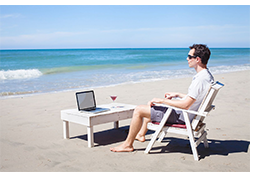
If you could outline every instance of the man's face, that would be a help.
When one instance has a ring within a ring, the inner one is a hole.
[[[197,59],[194,57],[191,58],[187,57],[187,60],[190,68],[194,68],[195,67],[197,63]],[[194,56],[195,49],[191,49],[188,54],[188,55],[193,56]]]

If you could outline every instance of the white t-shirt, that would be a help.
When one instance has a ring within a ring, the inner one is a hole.
[[[183,99],[184,99],[188,96],[189,96],[194,99],[196,99],[196,100],[191,106],[189,109],[190,110],[197,111],[202,101],[209,89],[210,85],[214,83],[214,78],[208,69],[203,69],[203,70],[196,74],[193,78],[191,85],[189,86],[188,93]],[[183,121],[184,121],[184,117],[182,113],[182,111],[175,111],[180,115],[179,119]],[[195,116],[194,114],[189,114],[189,118],[191,122]]]

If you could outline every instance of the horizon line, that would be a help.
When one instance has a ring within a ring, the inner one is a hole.
[[[69,48],[11,48],[1,49],[0,47],[0,50],[58,50],[75,49],[174,49],[178,48],[182,49],[187,48],[187,49],[190,47],[84,47],[86,48],[82,47],[73,47]],[[208,47],[211,48],[249,48],[250,50],[250,47]]]

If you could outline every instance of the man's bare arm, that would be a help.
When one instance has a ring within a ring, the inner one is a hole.
[[[187,95],[185,94],[184,94],[177,92],[169,92],[165,93],[165,98],[166,98],[170,99],[180,97],[178,98],[183,98]]]
[[[189,109],[190,107],[196,100],[189,96],[188,96],[183,100],[175,100],[167,99],[155,98],[151,100],[148,104],[151,106],[155,105],[154,104],[154,103],[165,104],[171,106],[172,106],[183,109]]]

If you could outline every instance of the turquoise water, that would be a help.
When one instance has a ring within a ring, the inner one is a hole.
[[[178,48],[154,49],[50,49],[28,50],[0,50],[0,96],[23,94],[50,92],[69,90],[76,90],[93,88],[103,86],[107,86],[125,83],[167,79],[179,77],[188,77],[196,73],[194,69],[189,69],[186,58],[190,48]],[[250,48],[211,48],[212,54],[208,66],[213,74],[250,69]]]

